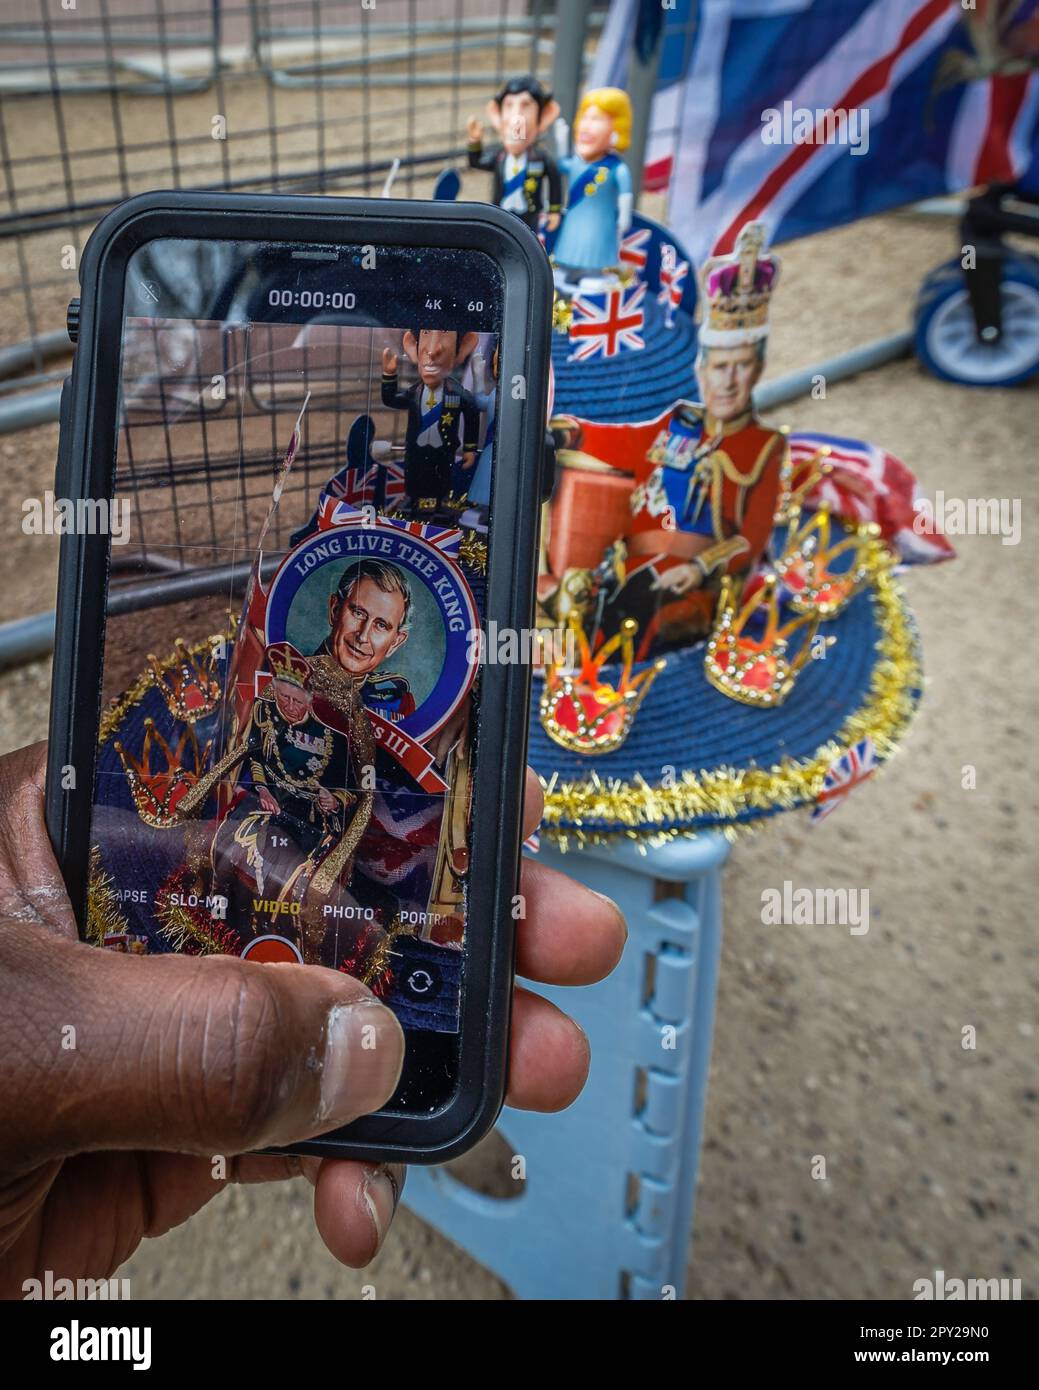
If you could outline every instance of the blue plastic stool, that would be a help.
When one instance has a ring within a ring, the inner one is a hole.
[[[592,1043],[590,1079],[577,1102],[561,1115],[542,1115],[505,1108],[498,1126],[513,1153],[525,1159],[525,1189],[515,1198],[501,1199],[474,1192],[443,1168],[411,1168],[404,1199],[413,1210],[501,1278],[520,1297],[548,1299],[657,1299],[679,1296],[684,1289],[706,1094],[721,941],[721,871],[729,851],[728,841],[714,832],[642,852],[633,842],[561,854],[544,843],[539,858],[615,899],[625,914],[631,931],[622,962],[607,980],[586,989],[537,988],[581,1022]]]

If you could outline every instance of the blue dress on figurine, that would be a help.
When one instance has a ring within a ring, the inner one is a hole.
[[[611,152],[589,163],[576,154],[561,161],[561,166],[568,178],[568,201],[564,219],[553,247],[553,257],[560,266],[598,271],[619,264],[618,219],[621,196],[632,192],[630,171],[624,161]]]
[[[490,500],[493,448],[495,425],[496,388],[492,387],[488,392],[474,392],[474,398],[481,411],[485,412],[486,424],[485,438],[467,494],[469,502],[489,507]]]

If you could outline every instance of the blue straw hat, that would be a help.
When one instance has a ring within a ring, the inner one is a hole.
[[[646,255],[646,263],[639,273],[648,288],[643,303],[645,321],[642,331],[645,347],[606,358],[599,356],[579,362],[570,361],[575,345],[564,332],[553,332],[552,359],[555,378],[554,412],[603,423],[620,423],[651,418],[672,406],[677,399],[696,399],[694,364],[697,346],[695,273],[687,271],[680,303],[674,315],[673,326],[667,327],[665,309],[655,298],[660,289],[661,250],[666,243],[674,247],[679,260],[689,260],[670,232],[654,220],[635,214],[631,232],[647,232],[638,250]]]

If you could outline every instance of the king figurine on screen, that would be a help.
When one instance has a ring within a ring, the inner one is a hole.
[[[550,130],[560,113],[558,104],[537,79],[528,75],[509,79],[487,106],[487,114],[502,143],[499,148],[486,151],[483,146],[483,128],[478,118],[470,117],[468,124],[468,163],[470,168],[491,171],[493,175],[492,201],[505,210],[513,212],[536,234],[543,216],[547,232],[554,232],[561,222],[562,182],[558,164],[539,142],[539,138]]]
[[[382,352],[381,402],[387,407],[408,412],[404,460],[406,498],[400,508],[401,514],[429,521],[442,514],[451,486],[451,473],[461,446],[463,475],[468,486],[476,463],[480,424],[480,408],[475,398],[450,373],[463,365],[478,343],[477,333],[435,328],[416,328],[403,333],[403,351],[419,371],[419,382],[401,390],[398,383],[398,356],[390,347]]]

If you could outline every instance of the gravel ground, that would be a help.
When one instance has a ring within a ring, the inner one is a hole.
[[[689,1287],[692,1298],[911,1298],[913,1282],[941,1267],[951,1277],[1020,1277],[1025,1298],[1039,1293],[1035,1157],[1038,962],[1029,911],[1037,888],[1034,854],[1035,757],[1028,740],[1037,709],[1031,682],[1039,677],[1026,619],[1039,577],[1029,526],[1037,504],[1033,455],[1039,386],[980,394],[937,383],[910,360],[829,388],[826,399],[796,402],[773,420],[870,438],[907,460],[933,495],[1021,498],[1023,543],[1007,547],[995,536],[957,538],[957,562],[908,576],[906,587],[921,629],[929,680],[921,713],[901,755],[851,803],[816,829],[798,815],[737,843],[726,876],[724,953]],[[403,1210],[379,1260],[363,1274],[341,1269],[323,1249],[311,1226],[309,1188],[299,1184],[227,1191],[187,1227],[145,1245],[125,1269],[137,1298],[352,1298],[373,1284],[380,1298],[499,1298],[509,1291],[458,1248]],[[892,216],[785,247],[768,368],[772,376],[905,326],[920,277],[954,250],[954,228],[944,222]],[[20,532],[21,500],[50,485],[56,432],[43,429],[1,447],[0,616],[11,617],[45,607],[53,590],[56,545]],[[796,885],[869,888],[871,928],[762,926],[761,892],[787,881]],[[0,677],[0,745],[5,750],[45,736],[49,663],[39,662]],[[964,766],[976,768],[976,790],[963,790]],[[811,1177],[816,1155],[826,1157],[826,1180]],[[976,1050],[960,1045],[966,1026],[977,1029]]]

